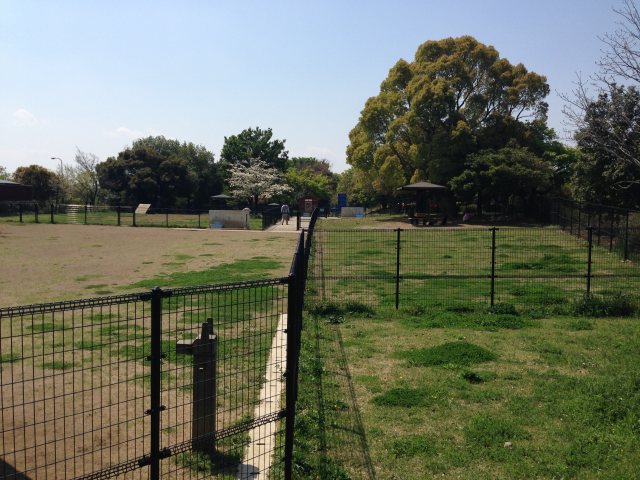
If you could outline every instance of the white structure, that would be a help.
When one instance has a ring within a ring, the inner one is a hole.
[[[211,228],[224,228],[245,229],[249,229],[249,209],[242,210],[209,210],[209,224]]]
[[[364,217],[364,208],[362,207],[342,207],[341,210],[341,216],[344,217]]]

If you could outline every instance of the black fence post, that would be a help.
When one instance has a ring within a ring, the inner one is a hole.
[[[300,212],[297,212],[296,215],[296,231],[299,231],[301,228],[301,216]]]
[[[614,226],[614,215],[612,210],[610,213],[611,223],[610,221],[609,241],[609,251],[611,254],[613,246]]]
[[[629,214],[628,210],[626,214],[625,231],[624,253],[624,261],[627,261],[629,258]]]
[[[121,207],[119,205],[115,208],[117,208],[117,226],[121,226]]]
[[[34,209],[35,223],[39,223],[39,208],[37,203],[34,204]]]
[[[50,204],[50,223],[52,224],[56,223],[54,221],[54,205],[52,204]]]
[[[150,356],[146,358],[151,362],[150,384],[151,388],[150,397],[150,407],[146,412],[150,417],[151,421],[150,432],[150,453],[149,457],[150,473],[150,479],[154,480],[160,478],[160,413],[164,408],[161,404],[161,360],[162,356],[161,347],[162,297],[163,299],[163,292],[158,286],[151,291],[151,349]]]
[[[588,255],[587,274],[587,278],[586,291],[587,295],[590,295],[591,289],[592,267],[592,254],[593,240],[592,236],[593,232],[592,226],[587,228],[588,234]]]
[[[87,219],[88,207],[85,203],[84,208],[84,222],[85,226],[87,223]]]
[[[202,212],[198,211],[198,228],[201,228],[201,213]]]
[[[597,245],[600,246],[601,236],[601,212],[599,212],[598,215],[598,219],[597,238]]]
[[[293,457],[294,435],[297,394],[297,378],[300,341],[300,331],[301,301],[303,280],[304,242],[304,232],[301,232],[288,279],[287,326],[286,333],[287,337],[286,368],[285,378],[286,384],[286,398],[285,403],[286,413],[284,459],[284,480],[291,480],[293,471]]]
[[[496,242],[496,234],[497,228],[492,226],[491,233],[492,231],[491,256],[491,270],[490,293],[490,306],[493,307],[495,302],[495,276]]]
[[[581,215],[582,217],[581,212],[582,212],[581,205],[579,205],[578,210],[578,225],[577,236],[580,237],[581,235],[581,220],[582,222]]]
[[[395,301],[396,311],[399,307],[400,285],[400,263],[401,233],[401,229],[399,228],[395,231],[397,232],[396,251],[396,273],[395,278],[396,282]]]
[[[573,209],[573,203],[571,203],[570,212],[570,234],[573,234]]]
[[[20,204],[18,205],[19,213],[19,219],[20,223],[23,223],[23,209],[22,204]]]

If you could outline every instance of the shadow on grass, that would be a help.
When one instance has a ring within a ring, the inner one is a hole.
[[[308,468],[316,470],[317,478],[347,479],[360,478],[371,480],[376,478],[360,413],[345,352],[339,325],[331,324],[324,319],[317,317],[308,323],[312,340],[309,345],[314,363],[311,368],[311,373],[308,377],[307,394],[313,409],[317,411],[314,416],[318,423],[313,428],[317,443],[302,462]],[[308,464],[317,462],[317,466]]]

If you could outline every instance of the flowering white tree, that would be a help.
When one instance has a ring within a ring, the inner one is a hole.
[[[231,175],[229,181],[232,196],[241,199],[249,199],[255,208],[259,200],[265,201],[282,194],[288,193],[291,189],[284,181],[283,174],[278,170],[269,166],[264,160],[253,158],[246,162],[235,165],[230,168]]]

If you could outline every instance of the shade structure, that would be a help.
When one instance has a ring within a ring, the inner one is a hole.
[[[420,190],[446,190],[448,187],[427,182],[417,182],[417,183],[406,185],[397,189],[400,190],[411,190],[415,191]]]

